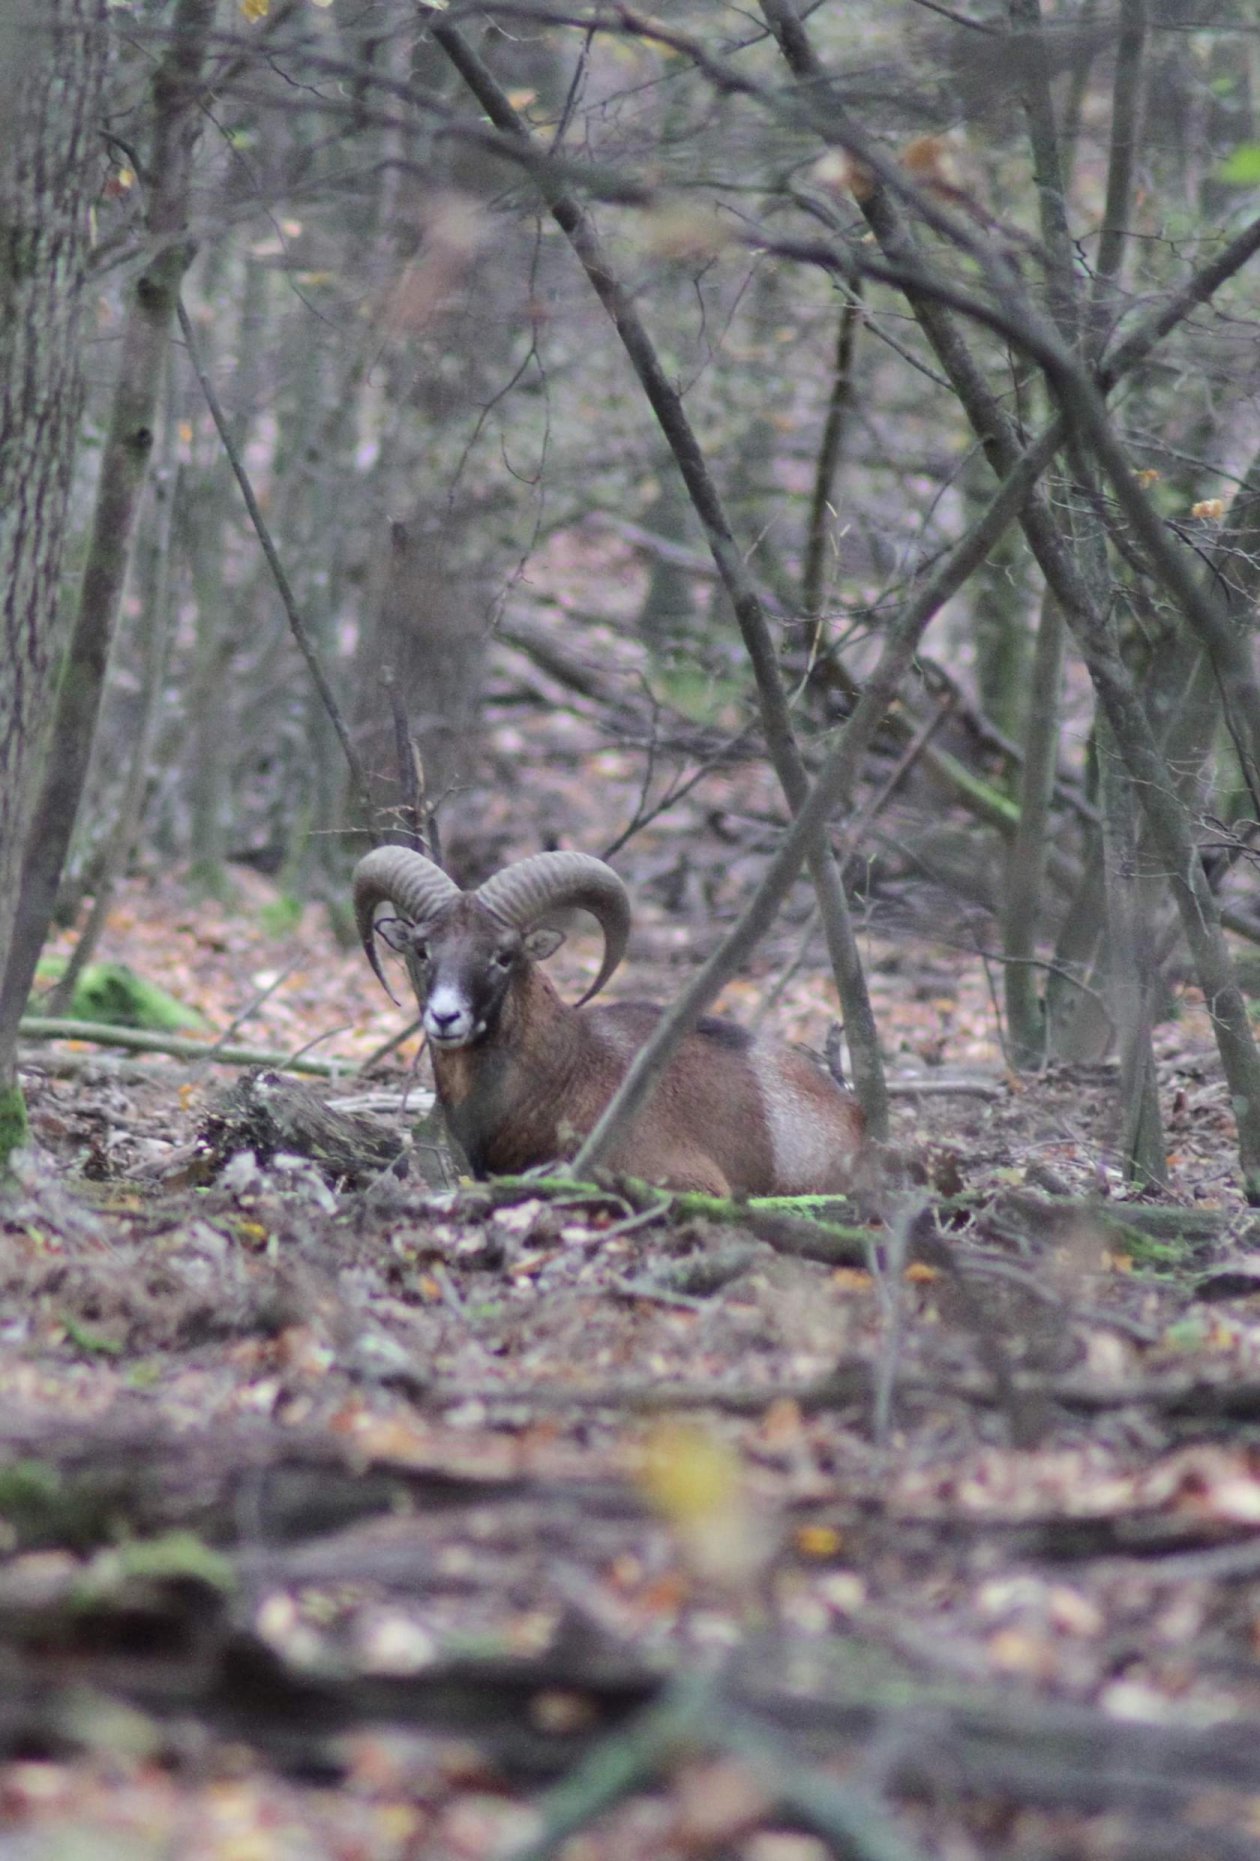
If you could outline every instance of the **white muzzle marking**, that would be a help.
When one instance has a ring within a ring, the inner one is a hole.
[[[431,993],[426,1002],[423,1017],[423,1026],[428,1039],[438,1047],[457,1047],[468,1043],[480,1031],[466,998],[457,990],[447,985],[439,985]]]

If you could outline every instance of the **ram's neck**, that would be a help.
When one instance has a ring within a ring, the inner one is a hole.
[[[495,1024],[479,1042],[466,1048],[433,1051],[434,1074],[439,1098],[452,1131],[477,1175],[514,1172],[572,1149],[564,1108],[573,1101],[573,1084],[582,1072],[582,1057],[592,1038],[581,1015],[561,1001],[543,971],[531,966],[517,977],[505,997]]]

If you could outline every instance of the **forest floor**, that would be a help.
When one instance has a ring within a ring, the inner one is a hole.
[[[1228,1102],[1203,1011],[1189,990],[1157,1038],[1173,1183],[1161,1199],[1130,1195],[1114,1169],[1115,1079],[1106,1063],[1017,1080],[1004,1067],[981,936],[875,922],[862,941],[896,1098],[897,1166],[840,1225],[679,1207],[616,1185],[596,1193],[444,1184],[426,1147],[351,1188],[300,1157],[241,1148],[207,1163],[194,1146],[236,1069],[60,1042],[25,1049],[33,1145],[0,1195],[0,1676],[0,1861],[19,1857],[344,1858],[821,1861],[827,1856],[1227,1856],[1260,1855],[1260,1229],[1239,1195]],[[316,905],[284,929],[271,884],[242,870],[232,905],[195,900],[173,879],[128,884],[101,948],[200,1013],[205,1035],[345,1061],[319,1099],[408,1136],[426,1091],[407,1046],[367,1080],[352,1070],[406,1024]],[[773,838],[776,801],[763,773],[751,764],[720,771],[615,856],[636,894],[636,928],[620,991],[668,996],[734,913]],[[494,754],[533,773],[487,801],[480,825],[498,860],[556,841],[599,852],[636,807],[637,760],[578,731],[531,745],[528,721],[497,729]],[[832,1009],[803,889],[724,1010],[820,1047]],[[552,968],[576,992],[595,946],[575,937]]]

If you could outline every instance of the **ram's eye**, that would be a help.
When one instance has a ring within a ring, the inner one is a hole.
[[[513,961],[514,953],[510,947],[494,951],[491,960],[496,967],[505,970],[511,967]]]
[[[428,962],[429,948],[424,939],[413,937],[411,941],[411,952],[419,962]]]

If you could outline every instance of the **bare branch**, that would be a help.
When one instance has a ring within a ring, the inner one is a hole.
[[[769,927],[795,879],[811,845],[849,792],[865,754],[907,671],[919,639],[933,617],[971,574],[1017,514],[1048,459],[1040,442],[1023,454],[978,521],[892,626],[877,666],[808,793],[741,918],[663,1016],[630,1067],[619,1088],[574,1159],[573,1174],[580,1176],[594,1169],[633,1120],[685,1034],[735,974]]]
[[[629,292],[619,282],[588,216],[575,197],[556,188],[542,171],[536,178],[550,211],[570,241],[596,293],[613,322],[677,462],[735,613],[755,677],[767,745],[784,793],[794,811],[803,805],[809,782],[795,740],[775,649],[765,613],[677,390],[666,375]],[[887,1101],[877,1033],[838,869],[820,834],[810,847],[809,865],[818,894],[832,963],[846,1018],[857,1087],[872,1129],[881,1135],[887,1127]],[[430,30],[494,123],[528,144],[528,131],[492,75],[455,29],[434,18]]]

